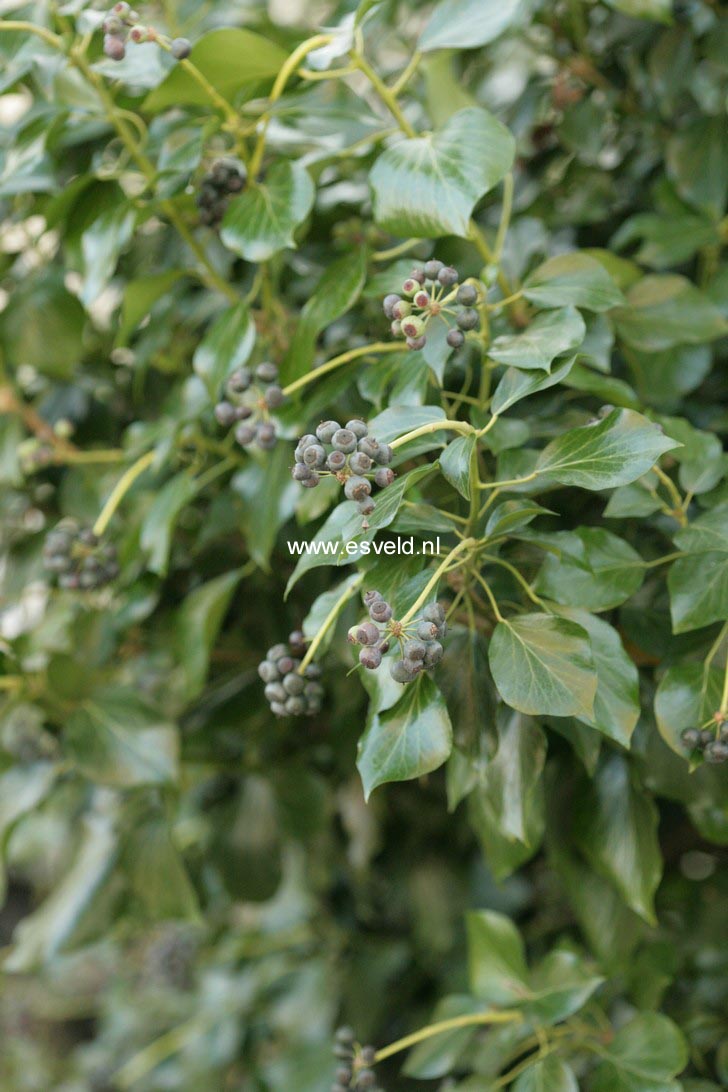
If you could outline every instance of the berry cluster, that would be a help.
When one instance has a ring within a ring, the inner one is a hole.
[[[142,26],[139,22],[139,14],[124,0],[115,4],[105,18],[103,24],[104,40],[103,47],[105,55],[115,61],[123,60],[126,53],[126,46],[129,41],[139,44],[145,42],[158,41],[166,47],[175,59],[183,60],[190,56],[191,44],[187,38],[176,38],[170,41],[157,34],[153,27]]]
[[[429,320],[435,316],[440,316],[447,321],[447,316],[454,316],[455,325],[448,332],[446,340],[453,349],[463,346],[466,331],[475,330],[479,325],[479,316],[473,305],[478,302],[478,289],[470,283],[459,284],[459,274],[457,270],[436,259],[432,259],[414,269],[402,285],[402,295],[388,294],[383,301],[383,309],[386,317],[391,320],[391,330],[394,337],[405,338],[408,348],[415,350],[422,349],[426,343],[426,331]]]
[[[709,764],[720,764],[728,760],[728,720],[719,712],[715,717],[717,729],[711,728],[688,728],[682,732],[681,739],[686,748],[692,752],[698,752]]]
[[[336,421],[323,421],[313,434],[304,435],[298,442],[295,451],[295,464],[292,470],[292,478],[308,489],[318,485],[323,475],[334,475],[343,486],[346,498],[356,502],[359,510],[365,518],[375,509],[375,503],[371,496],[372,483],[382,490],[393,482],[395,476],[389,465],[394,451],[387,443],[380,443],[369,433],[367,424],[363,420],[355,419],[347,422],[343,427]]]
[[[81,528],[71,518],[62,521],[47,535],[43,550],[44,564],[48,572],[56,576],[59,587],[67,589],[94,589],[102,587],[115,579],[119,573],[115,547],[111,542],[102,543],[97,535],[89,528]]]
[[[224,398],[216,404],[214,411],[216,419],[221,426],[229,428],[235,425],[235,438],[241,446],[246,447],[254,443],[264,450],[269,450],[275,446],[277,435],[275,423],[270,419],[270,411],[280,406],[284,400],[283,390],[278,383],[278,369],[276,365],[268,361],[258,364],[253,373],[246,367],[237,368],[228,379]]]
[[[312,716],[320,712],[324,689],[319,682],[320,670],[316,664],[309,664],[302,673],[298,671],[305,651],[304,635],[299,630],[290,634],[288,644],[278,644],[269,649],[264,660],[258,665],[258,672],[265,685],[264,693],[273,713],[278,716]]]
[[[335,1074],[335,1080],[331,1087],[331,1092],[382,1092],[373,1069],[376,1058],[376,1048],[370,1045],[360,1046],[356,1043],[354,1030],[348,1027],[340,1027],[335,1034],[333,1053],[339,1064]]]
[[[245,176],[234,161],[222,159],[216,161],[202,180],[196,202],[199,212],[200,223],[207,226],[218,226],[226,211],[231,196],[240,193],[245,183]]]
[[[427,606],[420,617],[405,625],[394,619],[391,606],[378,591],[369,591],[363,596],[371,619],[349,630],[349,642],[363,646],[359,655],[360,664],[370,670],[377,670],[394,639],[398,642],[402,658],[391,660],[390,672],[394,680],[403,684],[412,682],[420,672],[434,668],[442,658],[444,650],[441,642],[447,631],[444,609],[436,603]]]

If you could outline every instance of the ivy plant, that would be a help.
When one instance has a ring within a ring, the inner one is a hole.
[[[712,1092],[728,1083],[728,964],[724,940],[728,830],[728,269],[728,15],[713,0],[327,0],[319,4],[170,0],[142,5],[10,0],[0,20],[0,551],[0,1083],[7,1092],[228,1089],[253,1092],[439,1089],[451,1092]]]

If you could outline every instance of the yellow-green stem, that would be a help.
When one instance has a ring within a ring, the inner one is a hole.
[[[487,596],[496,618],[498,622],[505,622],[505,620],[499,609],[496,599],[488,584],[479,572],[474,571],[474,576],[483,588]]]
[[[524,1019],[521,1013],[513,1010],[502,1010],[468,1014],[444,1020],[428,1025],[409,1035],[404,1037],[377,1051],[374,1061],[378,1063],[427,1039],[446,1032],[466,1027],[470,1027],[520,1022]]]
[[[371,256],[373,261],[377,262],[386,261],[396,258],[406,253],[421,242],[422,240],[418,238],[410,238],[397,245],[384,250],[374,252]]]
[[[297,379],[283,388],[283,395],[289,396],[322,376],[351,361],[360,357],[372,354],[378,354],[403,351],[402,345],[397,342],[376,342],[350,350],[335,357]]]
[[[476,540],[472,538],[466,538],[453,548],[437,568],[421,593],[400,621],[403,626],[414,618],[421,606],[426,602],[429,595],[453,560],[457,556],[476,545]]]
[[[509,172],[505,177],[503,183],[503,199],[501,216],[495,242],[494,251],[494,257],[496,262],[500,263],[502,256],[505,239],[510,223],[512,208],[514,184],[513,174]]]
[[[415,52],[405,68],[397,79],[391,86],[391,93],[395,96],[399,96],[407,85],[419,66],[423,55],[419,52]]]
[[[63,42],[62,38],[55,34],[47,28],[26,21],[8,20],[3,20],[0,24],[0,32],[14,32],[29,33],[41,38],[49,45],[58,50],[63,50]]]
[[[136,480],[151,464],[155,457],[155,451],[150,451],[139,458],[121,477],[112,491],[103,507],[101,512],[93,527],[93,532],[98,536],[102,535],[124,497]]]
[[[464,421],[443,419],[425,424],[393,440],[390,446],[394,449],[398,448],[413,440],[425,435],[440,431],[454,431],[464,434],[475,434],[477,430],[468,422]]]
[[[356,51],[352,51],[351,56],[353,62],[368,79],[384,104],[395,119],[400,128],[408,138],[413,139],[417,137],[417,133],[403,113],[396,99],[396,95],[385,83],[364,57]]]
[[[309,53],[329,43],[333,39],[331,34],[319,34],[301,43],[290,55],[279,71],[270,94],[266,111],[261,119],[261,128],[251,157],[249,169],[249,176],[252,181],[256,178],[261,168],[265,147],[267,132],[270,121],[270,110],[281,96],[290,77],[294,74],[300,63]]]
[[[307,650],[305,655],[298,669],[299,674],[303,674],[313,659],[321,643],[329,629],[335,622],[341,610],[361,584],[364,578],[363,572],[345,589],[336,601],[321,625]]]

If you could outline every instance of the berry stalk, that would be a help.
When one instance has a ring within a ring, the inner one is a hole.
[[[405,626],[417,613],[420,608],[426,601],[431,591],[437,584],[441,576],[448,568],[453,559],[465,550],[477,545],[477,541],[473,538],[466,538],[461,541],[443,560],[437,568],[421,593],[400,621],[401,625]]]
[[[103,534],[122,500],[136,480],[152,464],[156,453],[152,450],[139,458],[121,477],[112,491],[93,526],[93,533],[99,537]]]

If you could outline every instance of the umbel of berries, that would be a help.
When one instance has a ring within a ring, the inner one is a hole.
[[[370,1045],[360,1046],[356,1041],[355,1032],[350,1027],[341,1027],[335,1032],[333,1052],[337,1065],[330,1092],[379,1092],[383,1092],[377,1081],[373,1067],[376,1061],[376,1048]]]
[[[441,643],[447,632],[444,609],[436,602],[425,607],[420,617],[404,624],[393,617],[392,607],[378,591],[368,591],[363,598],[369,613],[369,620],[349,630],[349,640],[353,643],[363,646],[359,654],[359,663],[370,671],[380,667],[384,656],[395,640],[398,645],[401,656],[390,661],[390,672],[394,680],[403,684],[414,681],[420,673],[435,667],[441,659],[444,651]]]
[[[365,518],[375,509],[375,502],[371,495],[374,486],[383,489],[392,483],[395,476],[389,465],[393,456],[393,449],[387,443],[380,443],[370,434],[366,422],[354,418],[342,426],[334,420],[322,422],[313,434],[306,434],[299,440],[294,453],[295,463],[292,469],[292,477],[307,489],[317,486],[323,476],[334,476],[343,485],[346,498],[356,502],[358,509]]]
[[[728,761],[728,717],[721,710],[713,717],[713,726],[700,728],[688,728],[681,733],[681,740],[688,751],[701,756],[708,763],[717,765]]]
[[[264,692],[273,713],[278,716],[312,716],[320,712],[323,695],[323,687],[319,681],[320,671],[317,665],[309,663],[301,673],[300,668],[305,649],[301,632],[295,632],[290,635],[288,643],[281,643],[269,649],[264,660],[258,666],[259,675],[265,684]]]
[[[225,428],[234,428],[235,439],[243,448],[255,444],[264,450],[269,450],[275,446],[277,435],[275,422],[271,419],[270,412],[280,406],[284,400],[283,392],[278,382],[278,367],[270,362],[262,362],[252,371],[246,367],[237,368],[228,379],[223,399],[215,407],[215,416],[218,423]]]
[[[241,191],[245,183],[245,175],[234,160],[222,159],[215,162],[208,173],[202,179],[196,201],[199,212],[200,223],[207,226],[218,226],[227,209],[230,198]]]
[[[89,528],[81,528],[74,520],[62,520],[47,536],[44,546],[43,557],[45,568],[55,579],[59,587],[73,590],[80,589],[87,590],[99,588],[113,581],[120,574],[114,543],[104,542]]]
[[[478,302],[478,289],[470,283],[459,284],[459,273],[454,267],[448,266],[438,259],[431,259],[422,266],[415,267],[402,285],[401,294],[388,294],[383,301],[384,314],[391,322],[391,330],[394,337],[405,339],[409,349],[418,350],[425,346],[427,329],[431,321],[438,317],[449,324],[454,321],[445,338],[451,347],[458,348],[465,342],[465,332],[478,328],[479,316],[473,305]]]

